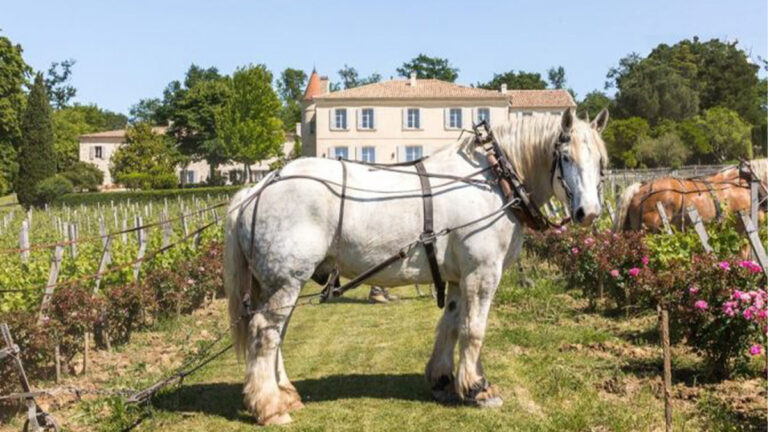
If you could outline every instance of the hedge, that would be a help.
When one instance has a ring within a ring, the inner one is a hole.
[[[73,205],[102,203],[107,204],[111,201],[117,202],[129,199],[134,202],[145,202],[166,199],[174,199],[178,196],[187,197],[197,195],[204,195],[208,194],[213,195],[220,194],[233,195],[244,186],[240,185],[233,185],[232,186],[202,187],[175,189],[154,190],[134,191],[106,192],[80,193],[74,193],[62,195],[53,201],[54,205]]]

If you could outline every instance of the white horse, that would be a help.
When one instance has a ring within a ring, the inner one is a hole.
[[[270,183],[271,176],[251,188],[240,191],[231,202],[226,223],[225,278],[235,343],[239,353],[248,352],[244,390],[246,406],[262,425],[291,422],[290,411],[303,407],[299,394],[289,380],[283,364],[281,346],[289,318],[303,286],[310,278],[329,274],[335,265],[343,276],[350,279],[384,260],[421,235],[423,224],[422,196],[418,176],[346,162],[348,186],[341,233],[335,243],[340,213],[342,163],[331,159],[301,158],[283,167],[279,177],[307,175],[325,180],[321,181],[294,178]],[[519,254],[523,239],[523,226],[510,212],[499,212],[495,216],[437,238],[436,247],[440,272],[447,285],[446,307],[438,326],[433,352],[426,366],[426,377],[437,399],[452,398],[480,406],[499,406],[502,402],[497,389],[486,382],[480,357],[490,306],[503,272]],[[493,129],[498,141],[529,192],[534,203],[541,205],[554,195],[568,206],[575,222],[589,225],[601,212],[601,165],[608,161],[600,134],[609,117],[605,109],[591,124],[576,118],[571,109],[561,116],[549,115],[526,117]],[[498,188],[480,182],[470,183],[432,179],[435,231],[455,227],[498,210],[505,203]],[[423,160],[427,172],[466,176],[488,165],[485,155],[473,146],[473,136]],[[388,287],[433,282],[423,246],[410,248],[407,256],[366,281],[371,284]],[[251,321],[246,323],[243,299],[247,292],[254,303]],[[459,363],[455,373],[453,354],[459,341]],[[492,173],[485,171],[476,178],[492,180]],[[257,202],[248,198],[265,186]],[[559,147],[560,164],[552,163]],[[397,169],[413,171],[414,167],[401,167]]]

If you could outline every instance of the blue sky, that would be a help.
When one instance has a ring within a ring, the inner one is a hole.
[[[489,80],[495,72],[518,69],[543,73],[552,65],[564,65],[569,85],[581,96],[594,89],[602,89],[606,72],[623,56],[633,51],[645,55],[659,43],[673,43],[688,37],[734,39],[755,58],[768,56],[768,12],[765,0],[714,1],[710,0],[581,1],[397,1],[205,1],[201,0],[61,1],[40,2],[0,0],[0,28],[3,34],[23,46],[25,60],[36,69],[46,69],[51,62],[68,58],[77,59],[72,83],[78,88],[77,100],[125,113],[138,99],[160,96],[167,82],[180,78],[191,63],[217,67],[227,74],[239,65],[264,62],[276,75],[287,66],[311,70],[314,64],[320,73],[336,78],[336,71],[346,64],[356,67],[363,76],[376,71],[386,78],[396,75],[395,68],[420,53],[448,58],[460,70],[458,82],[468,84]]]

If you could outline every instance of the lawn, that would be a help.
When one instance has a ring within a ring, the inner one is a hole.
[[[532,288],[521,288],[508,273],[496,298],[484,350],[484,364],[488,379],[501,388],[506,403],[499,409],[483,410],[469,407],[441,405],[433,402],[422,372],[431,349],[434,328],[440,313],[431,297],[418,298],[412,286],[395,290],[403,299],[386,305],[369,305],[364,288],[328,304],[302,306],[296,310],[284,346],[287,370],[307,406],[293,415],[293,424],[273,430],[300,431],[442,431],[447,430],[500,431],[663,431],[663,408],[658,376],[660,363],[652,314],[627,319],[586,312],[586,301],[564,291],[563,284],[544,269]],[[231,351],[186,379],[183,386],[162,392],[148,408],[125,407],[115,398],[89,399],[52,412],[71,430],[120,430],[143,417],[136,430],[191,431],[250,431],[258,428],[242,407],[241,386],[244,368]],[[132,343],[111,354],[97,353],[96,366],[87,381],[99,386],[139,387],[164,374],[226,325],[224,300],[219,300],[192,315],[154,325],[152,329],[135,335]],[[675,348],[676,366],[684,370],[675,388],[676,401],[675,422],[677,430],[757,430],[761,413],[736,409],[723,398],[723,383],[692,386],[700,366],[697,358],[682,348]],[[759,378],[748,376],[730,382],[732,397],[751,397],[766,406]]]

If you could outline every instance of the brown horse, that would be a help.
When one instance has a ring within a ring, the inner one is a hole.
[[[661,203],[671,225],[683,230],[688,221],[685,210],[690,206],[694,206],[704,222],[721,219],[729,213],[741,211],[749,211],[751,203],[748,177],[752,175],[759,179],[762,185],[761,196],[768,185],[768,159],[750,160],[746,177],[738,166],[729,167],[709,176],[684,179],[668,177],[631,185],[624,190],[618,203],[618,215],[614,225],[615,231],[633,231],[645,229],[651,232],[662,232],[663,222],[657,208],[657,203]]]

